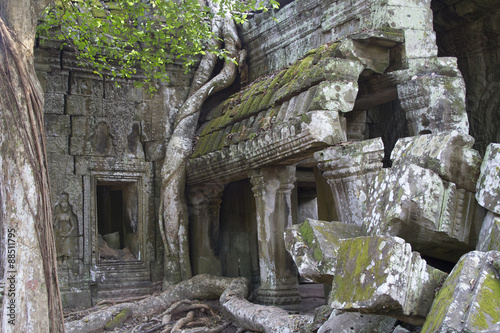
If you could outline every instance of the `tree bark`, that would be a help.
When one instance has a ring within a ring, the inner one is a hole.
[[[52,210],[45,149],[45,138],[43,132],[43,93],[35,73],[33,49],[37,17],[49,1],[41,0],[21,0],[17,1],[5,0],[0,7],[0,207],[0,245],[0,274],[5,284],[0,324],[0,332],[64,332],[61,304],[58,285],[54,239],[52,227]]]
[[[193,137],[199,117],[199,112],[204,101],[211,95],[227,87],[235,81],[237,64],[227,59],[221,72],[209,81],[208,80],[211,75],[217,59],[213,54],[208,53],[202,60],[193,80],[190,95],[178,112],[173,131],[167,146],[162,172],[162,185],[159,216],[160,229],[165,248],[164,267],[164,286],[173,284],[191,277],[191,270],[189,256],[189,247],[187,234],[188,216],[185,194],[185,167],[193,149]],[[213,23],[213,28],[216,32],[222,29],[222,38],[231,59],[237,60],[240,44],[234,21],[228,16],[223,18],[216,18]],[[211,42],[216,43],[220,46],[220,41],[215,40]]]

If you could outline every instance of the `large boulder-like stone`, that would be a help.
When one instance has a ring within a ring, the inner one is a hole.
[[[481,167],[481,173],[478,180],[477,185],[476,198],[479,204],[489,210],[499,215],[500,215],[500,144],[492,143],[487,148]]]
[[[483,222],[479,236],[478,243],[476,249],[480,251],[500,251],[500,217],[492,212],[488,212]]]
[[[342,241],[345,239],[356,237],[360,235],[361,228],[355,225],[339,222],[330,222],[307,219],[304,223],[287,228],[285,232],[285,246],[287,250],[292,256],[300,274],[304,278],[310,281],[318,283],[331,284],[335,272],[338,255],[338,249]]]
[[[467,134],[456,131],[450,131],[437,134],[416,136],[399,139],[396,144],[391,154],[391,158],[393,162],[393,166],[404,164],[415,164],[421,167],[434,171],[442,178],[447,181],[455,183],[460,188],[464,188],[471,192],[475,192],[481,163],[481,156],[477,151],[472,149],[474,142],[474,138]]]
[[[397,320],[389,316],[364,314],[357,312],[341,312],[337,310],[334,310],[327,321],[319,328],[318,333],[346,332],[347,333],[384,333],[391,332]]]
[[[500,252],[492,251],[486,253],[477,251],[473,251],[462,257],[448,277],[436,297],[422,329],[422,333],[461,332],[478,332],[486,329],[500,321]]]
[[[343,240],[338,249],[338,256],[329,301],[330,305],[335,309],[375,314],[386,314],[413,324],[423,324],[434,297],[434,292],[447,274],[427,265],[417,252],[412,252],[411,246],[401,238],[388,236],[372,236],[370,237],[360,237]]]
[[[475,248],[476,240],[471,232],[471,228],[475,221],[475,205],[474,194],[458,187],[453,183],[443,180],[437,173],[414,164],[408,164],[382,170],[375,179],[374,183],[370,190],[364,226],[367,235],[387,234],[403,238],[412,245],[413,249],[426,255],[450,261],[456,261],[466,252]]]

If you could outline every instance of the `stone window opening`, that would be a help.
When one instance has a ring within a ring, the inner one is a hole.
[[[97,223],[98,235],[99,257],[99,261],[136,260],[140,259],[140,251],[139,236],[137,230],[138,203],[137,194],[137,187],[135,182],[98,182],[96,190],[97,198]]]

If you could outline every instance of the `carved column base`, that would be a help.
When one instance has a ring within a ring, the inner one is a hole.
[[[271,305],[276,306],[289,311],[299,311],[300,306],[301,298],[298,291],[297,285],[281,286],[275,289],[266,289],[260,288],[257,292],[257,302],[264,305]]]

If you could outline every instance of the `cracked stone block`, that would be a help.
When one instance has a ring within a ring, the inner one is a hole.
[[[341,241],[338,248],[337,261],[329,301],[330,306],[335,309],[350,311],[359,311],[364,313],[389,315],[395,318],[417,325],[423,324],[434,298],[435,290],[445,278],[447,274],[427,265],[417,252],[413,252],[411,246],[399,237],[383,236],[369,236],[348,239]]]
[[[462,77],[451,77],[432,74],[423,75],[416,75],[410,80],[397,86],[398,94],[402,108],[406,113],[410,135],[427,134],[434,134],[445,131],[450,131],[455,130],[464,133],[469,133],[469,123],[465,108],[465,84]]]
[[[391,155],[393,162],[393,166],[404,164],[415,164],[421,167],[434,171],[443,179],[454,183],[460,188],[464,188],[471,192],[476,192],[476,183],[478,179],[480,167],[482,160],[480,154],[475,150],[471,148],[474,143],[474,138],[467,134],[455,131],[436,134],[425,135],[403,138],[398,140]]]
[[[476,249],[480,251],[500,251],[500,217],[492,212],[488,212],[483,222],[479,236],[478,243]]]
[[[423,254],[449,261],[456,261],[466,252],[475,248],[476,244],[476,239],[471,231],[472,227],[476,225],[475,216],[476,204],[473,193],[459,188],[455,184],[442,179],[434,172],[414,164],[398,165],[389,169],[384,169],[375,177],[375,181],[368,194],[367,214],[365,215],[364,226],[368,235],[387,234],[403,238],[417,251]]]
[[[464,332],[477,332],[487,329],[500,321],[500,252],[496,251],[485,252],[473,251],[463,256],[452,271],[436,296],[421,332],[425,333]]]
[[[310,219],[306,219],[304,223],[290,227],[285,230],[285,246],[287,250],[293,258],[301,276],[310,281],[318,283],[331,284],[335,271],[336,262],[338,257],[337,249],[343,239],[352,238],[359,236],[361,231],[361,227],[354,225],[341,222],[329,222]]]
[[[372,333],[384,333],[391,332],[397,320],[388,316],[363,314],[358,312],[342,312],[334,310],[326,322],[319,328],[318,333],[341,332]]]
[[[481,172],[477,184],[476,198],[479,204],[494,213],[500,215],[500,144],[496,143],[491,143],[486,150],[482,165],[481,166]]]

